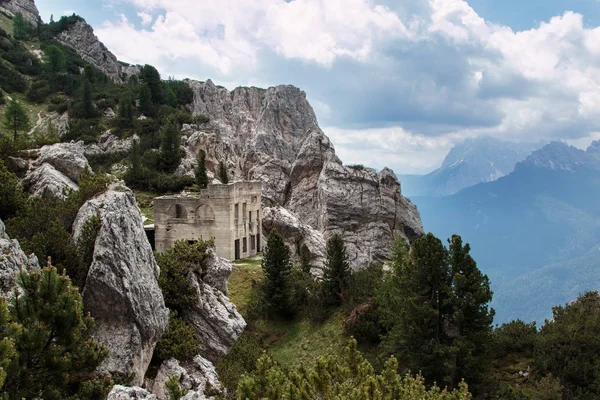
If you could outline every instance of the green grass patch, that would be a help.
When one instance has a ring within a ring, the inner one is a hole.
[[[143,216],[147,218],[144,222],[144,225],[150,225],[154,223],[154,215],[153,202],[154,198],[159,196],[158,194],[150,192],[140,191],[136,191],[135,194],[138,205],[139,206]]]
[[[267,345],[269,354],[280,364],[293,369],[303,364],[308,365],[313,363],[315,359],[321,356],[334,355],[341,356],[348,340],[343,331],[343,323],[344,317],[342,312],[336,312],[322,324],[315,324],[305,318],[295,321],[289,321],[275,322],[271,321],[258,323],[258,329],[262,331],[263,339]]]
[[[2,13],[0,13],[0,28],[2,29],[11,35],[13,34],[13,24],[11,19]]]
[[[228,282],[228,296],[230,299],[236,306],[239,312],[243,315],[251,298],[253,283],[256,282],[262,281],[264,276],[261,266],[261,256],[248,259],[234,261],[233,270]]]

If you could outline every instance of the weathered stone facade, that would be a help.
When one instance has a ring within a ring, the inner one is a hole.
[[[262,182],[243,181],[224,185],[220,184],[210,185],[199,193],[192,193],[159,197],[154,200],[155,242],[156,251],[163,252],[179,240],[196,241],[200,239],[207,240],[214,237],[217,256],[230,260],[249,257],[261,251],[263,245],[261,224],[262,220],[261,198]]]

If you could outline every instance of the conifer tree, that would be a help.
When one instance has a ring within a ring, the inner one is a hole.
[[[327,242],[325,267],[323,274],[323,294],[325,302],[330,305],[337,305],[341,303],[343,298],[343,292],[347,285],[350,274],[348,258],[343,238],[338,234],[334,234]]]
[[[149,65],[144,65],[140,72],[140,77],[142,81],[146,84],[150,91],[151,95],[151,100],[153,104],[158,105],[163,104],[164,102],[163,84],[159,72],[153,66]]]
[[[454,345],[457,349],[455,378],[453,384],[457,384],[460,379],[466,379],[471,386],[475,387],[484,380],[485,376],[489,369],[491,360],[488,354],[490,339],[492,333],[494,310],[489,308],[492,296],[488,277],[479,270],[475,261],[470,255],[470,247],[468,243],[463,246],[461,236],[453,235],[449,241],[449,261],[451,269],[453,297],[453,322],[454,328],[459,334],[454,341]]]
[[[46,70],[52,79],[58,74],[64,71],[65,67],[65,57],[63,51],[56,46],[52,45],[44,48],[45,58]]]
[[[26,39],[29,33],[29,27],[23,16],[23,13],[17,12],[13,19],[13,37],[19,40]]]
[[[129,159],[130,163],[125,179],[127,184],[132,186],[136,186],[140,184],[143,179],[143,169],[141,157],[141,152],[138,139],[132,142]]]
[[[292,290],[293,286],[291,280],[292,265],[290,259],[290,251],[275,228],[269,235],[264,251],[262,263],[262,268],[265,276],[264,285],[264,293],[268,309],[272,312],[280,316],[289,317],[295,313],[295,309],[292,303]]]
[[[84,79],[83,86],[81,92],[81,99],[79,105],[79,109],[78,116],[82,118],[92,118],[97,115],[95,107],[93,102],[92,95],[92,85],[88,79]]]
[[[152,95],[150,89],[147,84],[142,84],[139,93],[139,111],[146,116],[154,116],[154,106],[152,100]]]
[[[111,378],[103,379],[94,372],[98,366],[108,355],[108,349],[94,340],[90,334],[95,322],[92,318],[84,315],[82,297],[66,275],[59,275],[54,267],[49,266],[40,271],[30,273],[22,272],[18,275],[18,295],[14,297],[10,306],[11,323],[0,334],[4,338],[14,338],[15,343],[16,359],[9,369],[2,390],[11,398],[43,398],[49,400],[80,398],[84,393],[107,393]]]
[[[223,184],[227,184],[229,183],[229,179],[226,167],[223,161],[221,161],[219,162],[219,166],[218,173],[219,179]]]
[[[162,131],[161,138],[160,157],[162,169],[167,172],[171,172],[175,170],[181,161],[181,155],[180,148],[181,138],[175,122],[171,120]]]
[[[133,127],[133,108],[131,99],[127,97],[123,97],[119,102],[118,112],[117,117],[117,124],[120,128],[124,129],[128,129]]]
[[[312,268],[311,261],[311,256],[310,251],[306,244],[304,244],[300,249],[299,255],[300,267],[303,272],[307,274],[310,274]]]
[[[168,87],[166,91],[165,101],[167,105],[168,105],[172,107],[177,107],[178,103],[176,95],[174,91],[171,87]]]
[[[208,178],[206,170],[205,160],[206,158],[206,154],[204,150],[200,148],[197,159],[197,164],[198,164],[196,168],[195,173],[196,182],[201,189],[206,188],[208,184]]]
[[[16,143],[18,131],[27,131],[30,127],[30,122],[28,117],[24,109],[21,105],[17,100],[13,98],[14,99],[10,100],[5,109],[3,123],[4,128],[13,132],[13,142]]]

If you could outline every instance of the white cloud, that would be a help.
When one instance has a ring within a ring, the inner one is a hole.
[[[173,0],[124,0],[136,6],[144,28],[139,30],[123,15],[119,21],[107,22],[96,31],[101,40],[123,61],[154,64],[165,75],[188,76],[203,79],[211,77],[218,83],[232,85],[239,83],[265,84],[298,83],[306,90],[321,121],[336,127],[326,129],[345,162],[381,165],[385,163],[414,171],[430,169],[440,164],[445,151],[455,142],[467,137],[487,135],[511,139],[563,139],[585,142],[600,129],[600,28],[587,28],[581,15],[571,12],[555,17],[533,29],[519,32],[484,20],[463,0],[408,0],[384,5],[382,0],[227,0],[218,1]],[[367,129],[352,129],[344,125],[348,120]],[[368,129],[374,126],[396,126],[392,128]]]
[[[152,14],[145,12],[139,12],[136,14],[140,17],[142,25],[145,26],[146,26],[153,22],[153,18]]]

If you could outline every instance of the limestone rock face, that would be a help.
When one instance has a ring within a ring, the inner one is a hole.
[[[188,394],[194,393],[197,396],[204,396],[202,397],[190,397],[193,398],[203,399],[212,398],[207,395],[222,393],[222,387],[218,379],[217,373],[213,364],[200,356],[195,356],[192,362],[181,363],[177,360],[172,358],[163,362],[155,378],[151,381],[147,382],[147,386],[153,394],[157,396],[158,400],[168,400],[165,384],[169,377],[174,376],[178,378],[180,387],[189,390]]]
[[[29,170],[26,175],[24,181],[25,186],[32,195],[40,196],[49,195],[61,198],[65,197],[65,190],[77,190],[80,176],[85,167],[89,168],[89,164],[84,155],[84,149],[83,142],[76,143],[60,143],[52,145],[43,146],[40,151],[38,158],[31,164]]]
[[[315,231],[321,233],[325,240],[335,233],[343,235],[347,245],[352,267],[356,269],[380,262],[387,257],[392,241],[399,236],[411,242],[423,233],[422,223],[415,207],[401,195],[399,182],[391,170],[385,169],[379,172],[368,168],[344,166],[335,153],[333,145],[319,127],[314,113],[303,92],[293,86],[280,86],[267,89],[249,88],[237,88],[233,92],[209,82],[187,81],[194,92],[194,101],[189,109],[195,114],[204,114],[210,116],[210,122],[202,125],[189,125],[184,128],[186,156],[176,173],[192,174],[198,149],[205,149],[207,156],[207,170],[216,173],[219,160],[225,163],[232,181],[244,179],[263,181],[263,205],[269,207],[281,206],[291,212],[306,228],[299,229],[283,229],[293,236],[285,237],[288,244],[311,241]]]
[[[107,400],[157,400],[157,396],[149,392],[145,389],[138,387],[127,387],[119,385],[115,385],[111,391],[108,395]]]
[[[165,306],[163,297],[158,285],[159,269],[144,231],[141,212],[137,206],[133,192],[126,188],[113,185],[108,191],[86,202],[80,209],[73,226],[75,240],[79,239],[84,224],[91,216],[98,215],[101,219],[101,226],[96,239],[92,263],[90,267],[83,292],[85,310],[90,312],[96,322],[94,337],[108,346],[111,352],[110,357],[101,365],[101,369],[115,373],[134,374],[133,384],[137,385],[141,384],[152,357],[155,345],[168,328],[168,310]]]
[[[302,246],[306,245],[310,252],[313,269],[312,273],[315,275],[321,275],[325,260],[326,248],[326,241],[323,234],[306,224],[301,223],[297,216],[293,213],[286,209],[281,207],[268,207],[263,210],[263,224],[264,232],[267,236],[274,228],[278,231],[292,251],[295,261],[298,261],[298,253]]]
[[[4,223],[0,219],[0,295],[8,298],[12,295],[16,286],[15,278],[21,269],[33,271],[40,268],[37,257],[33,254],[28,257],[22,250],[18,241],[9,237],[6,233]]]
[[[213,361],[227,354],[229,350],[245,329],[246,323],[233,304],[226,295],[226,281],[232,269],[231,263],[211,253],[207,259],[207,268],[203,278],[192,272],[188,274],[187,278],[196,291],[196,304],[190,309],[182,311],[182,318],[192,325],[202,340],[202,355]]]
[[[90,155],[116,153],[128,154],[135,139],[139,141],[139,137],[135,134],[130,137],[122,139],[120,138],[109,130],[100,136],[98,143],[89,144],[85,146],[85,155]]]
[[[42,22],[37,8],[35,4],[34,0],[0,0],[0,9],[6,10],[9,14],[16,15],[17,13],[21,13],[26,21],[31,25],[37,27],[38,24]]]
[[[92,27],[83,21],[79,21],[69,29],[60,33],[56,38],[59,42],[74,49],[81,57],[84,61],[88,62],[103,72],[115,82],[121,82],[121,67],[115,55],[109,51],[106,47],[95,35]]]

